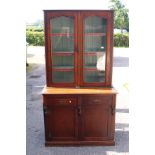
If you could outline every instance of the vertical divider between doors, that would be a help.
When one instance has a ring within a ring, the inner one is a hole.
[[[78,71],[79,69],[79,81],[78,85],[81,86],[82,86],[83,76],[83,72],[82,74],[83,70],[83,14],[80,12],[78,12],[78,50],[79,48],[78,55],[78,60],[79,64],[78,69],[79,67]]]
[[[79,67],[80,69],[79,58],[80,58],[79,54],[80,50],[79,47],[80,43],[79,45],[80,39],[79,34],[80,32],[79,25],[80,27],[79,22],[80,24],[79,17],[79,12],[77,12],[77,63],[78,61],[76,68],[77,66],[77,77],[78,75],[77,82],[77,86],[81,85],[80,84],[80,72]]]
[[[73,86],[76,86],[78,82],[78,31],[77,33],[78,29],[78,18],[76,13],[74,13],[74,17],[75,21],[74,22],[74,34],[75,32],[74,37],[75,37],[74,40],[74,45],[75,43],[74,48],[75,46],[74,51],[74,75],[75,85]]]

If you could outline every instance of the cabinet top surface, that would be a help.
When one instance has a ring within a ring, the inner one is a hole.
[[[42,93],[45,94],[117,94],[117,91],[113,88],[60,88],[50,87],[46,87],[44,88]]]
[[[78,10],[74,9],[76,10],[44,10],[42,11],[47,12],[60,11],[78,11],[83,12],[90,11],[94,12],[92,11],[103,11],[114,12],[114,10],[95,10],[89,9],[91,10],[88,9],[84,10],[80,10],[76,9]]]

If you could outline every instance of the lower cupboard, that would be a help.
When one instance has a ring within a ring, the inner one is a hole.
[[[44,93],[43,96],[44,121],[45,127],[45,146],[64,145],[114,145],[115,143],[114,137],[115,129],[115,111],[116,93],[96,94],[56,94]]]

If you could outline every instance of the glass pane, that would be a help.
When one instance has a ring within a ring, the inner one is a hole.
[[[66,56],[62,55],[62,56],[53,55],[52,57],[52,61],[53,67],[59,67],[66,68],[70,68],[74,66],[74,59],[73,55]]]
[[[56,83],[69,83],[74,82],[74,72],[72,71],[53,71],[52,74],[52,81]]]
[[[94,17],[90,16],[92,17],[87,17],[85,20],[85,33],[105,33],[106,31],[106,19],[100,17],[92,16]]]
[[[73,52],[74,50],[74,41],[73,36],[68,36],[70,37],[64,36],[60,36],[62,35],[58,36],[53,36],[52,39],[52,46],[51,44],[52,48],[52,51],[55,52]]]
[[[73,35],[74,29],[74,21],[72,17],[66,17],[62,16],[60,17],[56,17],[50,20],[52,21],[50,21],[51,27],[51,42],[52,52],[73,52],[74,50],[74,33]]]
[[[72,17],[58,16],[60,17],[55,17],[50,20],[50,24],[51,40],[51,46],[52,58],[51,56],[52,62],[52,82],[57,83],[73,83],[74,81],[74,21],[73,17]]]
[[[73,28],[74,26],[72,17],[68,17],[63,16],[59,17],[56,17],[52,19],[51,20],[51,33],[69,33],[67,34],[71,33],[70,34],[74,32]]]
[[[93,54],[88,55],[90,54],[85,54],[84,61],[84,68],[93,68],[99,71],[105,71],[105,57],[104,53],[98,52],[96,52],[96,53],[92,55]]]
[[[105,78],[104,79],[105,75],[105,72],[103,71],[86,71],[85,70],[84,75],[85,82],[104,82]]]
[[[86,18],[84,22],[84,54],[84,71],[83,69],[84,75],[84,82],[104,82],[105,80],[105,67],[106,45],[106,19],[99,17],[92,16],[87,18]]]
[[[106,44],[106,40],[105,36],[85,36],[85,52],[99,52],[97,51],[103,52],[105,49]]]

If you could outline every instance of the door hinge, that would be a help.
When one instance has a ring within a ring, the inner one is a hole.
[[[115,113],[115,107],[111,106],[111,114],[114,115]]]
[[[78,115],[80,116],[82,112],[81,110],[81,106],[79,106],[78,109]]]
[[[45,105],[43,108],[44,114],[48,114],[49,112],[49,111]]]

